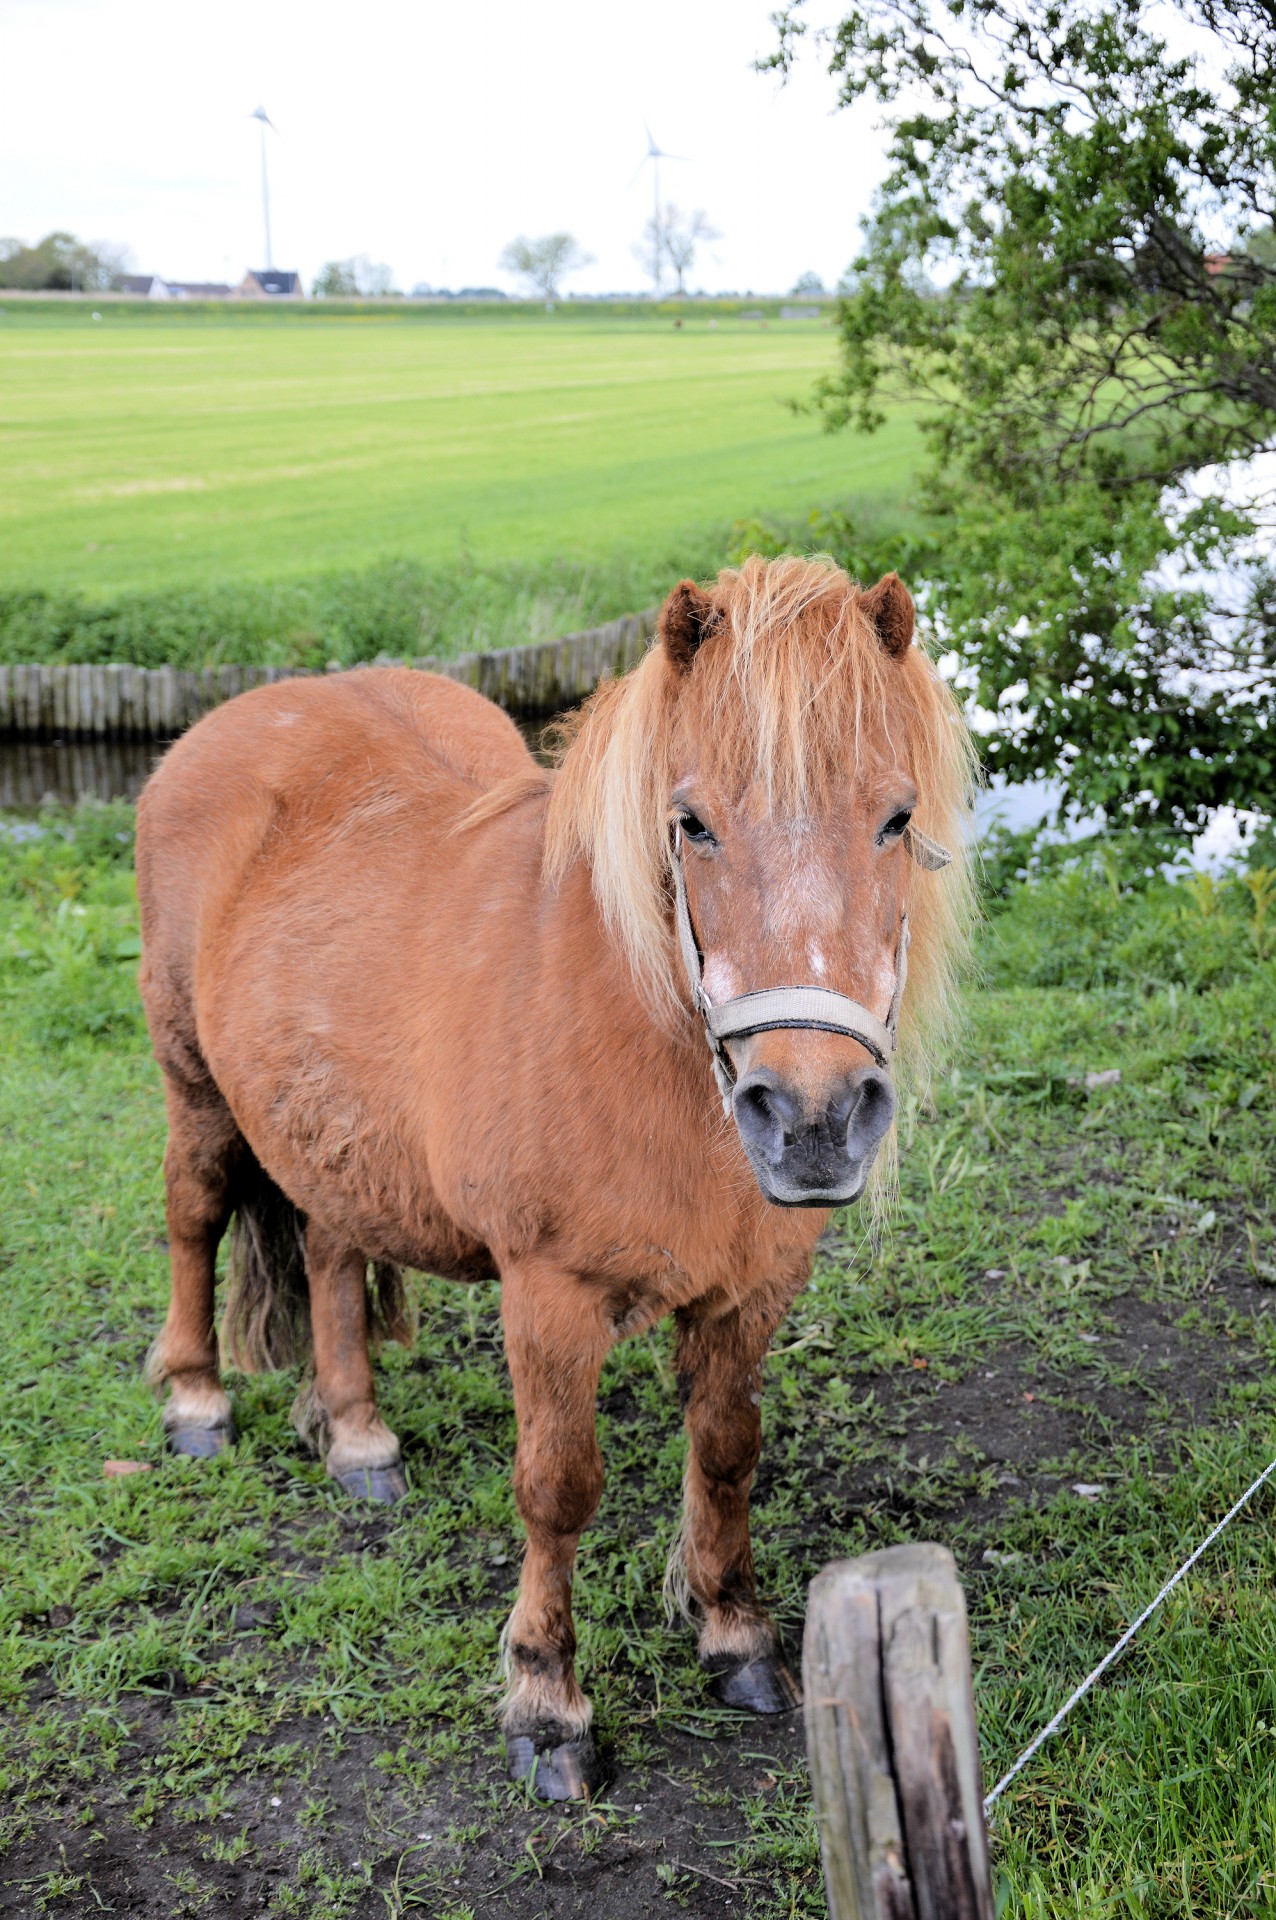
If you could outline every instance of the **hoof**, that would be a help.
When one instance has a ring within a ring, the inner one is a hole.
[[[347,1494],[357,1499],[380,1504],[395,1504],[406,1496],[408,1488],[405,1474],[400,1464],[386,1467],[349,1469],[332,1476]]]
[[[713,1690],[724,1705],[762,1715],[773,1715],[788,1712],[802,1704],[802,1695],[797,1682],[784,1660],[777,1654],[718,1669],[712,1681]]]
[[[514,1781],[531,1780],[531,1790],[536,1797],[549,1801],[587,1800],[597,1792],[605,1777],[592,1737],[589,1732],[554,1746],[539,1746],[532,1735],[511,1735],[506,1737],[506,1755],[509,1774]]]
[[[233,1422],[210,1426],[179,1426],[166,1430],[165,1437],[168,1448],[175,1454],[198,1459],[210,1458],[232,1447],[237,1437]]]

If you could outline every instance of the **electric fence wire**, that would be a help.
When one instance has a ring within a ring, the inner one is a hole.
[[[1253,1482],[1121,1636],[1114,1646],[1081,1682],[1056,1714],[1038,1733],[984,1799],[983,1808],[986,1815],[1006,1789],[1023,1770],[1052,1735],[1058,1731],[1068,1716],[1128,1646],[1145,1623],[1157,1610],[1220,1535],[1276,1471],[1275,1458]]]

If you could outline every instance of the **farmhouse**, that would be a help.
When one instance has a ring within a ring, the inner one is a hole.
[[[119,276],[114,283],[114,290],[131,296],[155,299],[169,298],[168,284],[159,276],[151,274],[124,274]]]
[[[114,289],[119,292],[148,299],[213,299],[230,297],[234,290],[226,283],[202,283],[169,281],[159,275],[147,274],[119,276]]]
[[[284,297],[303,298],[303,289],[299,274],[292,271],[267,268],[259,270],[248,270],[234,292],[243,297]]]

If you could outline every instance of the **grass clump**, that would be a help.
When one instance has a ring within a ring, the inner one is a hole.
[[[986,978],[995,986],[1122,988],[1148,993],[1177,986],[1195,992],[1249,978],[1270,960],[1276,947],[1276,868],[1259,857],[1220,875],[1150,865],[1141,836],[1118,844],[1102,836],[1086,843],[1050,847],[1036,871],[1024,866],[1020,834],[993,837],[985,869],[993,902],[992,936],[983,950]],[[1033,900],[1050,913],[1053,939],[1043,944],[1036,923],[1012,909],[1030,874]]]

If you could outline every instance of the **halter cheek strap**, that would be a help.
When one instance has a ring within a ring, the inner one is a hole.
[[[780,987],[741,994],[715,1005],[704,986],[701,954],[691,921],[682,862],[682,831],[675,823],[672,848],[676,932],[694,1007],[702,1018],[712,1055],[716,1081],[728,1111],[736,1076],[726,1045],[728,1040],[784,1027],[843,1033],[859,1042],[882,1069],[888,1067],[897,1045],[898,1023],[906,978],[909,935],[907,916],[901,914],[892,1002],[885,1022],[846,995],[817,986]],[[905,848],[918,865],[933,872],[949,864],[951,853],[909,826],[903,836]]]

